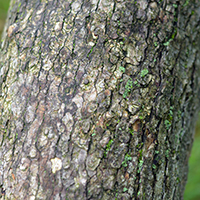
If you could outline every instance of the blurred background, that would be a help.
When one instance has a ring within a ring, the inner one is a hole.
[[[6,19],[7,11],[9,7],[9,2],[11,1],[7,0],[0,0],[0,37],[1,39],[1,34],[3,30],[4,24]]]
[[[196,130],[195,137],[192,150],[191,156],[189,162],[189,171],[188,180],[184,196],[184,200],[200,200],[200,144],[200,115],[199,113],[199,118],[196,126]],[[1,34],[3,30],[4,25],[6,18],[7,11],[9,7],[9,0],[0,0],[0,37],[1,39]]]
[[[188,179],[186,187],[184,196],[184,200],[200,200],[200,114],[199,112],[198,122],[197,120],[195,135],[194,141],[191,154],[189,161],[189,170]]]

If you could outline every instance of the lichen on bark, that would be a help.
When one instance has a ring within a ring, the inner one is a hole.
[[[1,108],[0,115],[1,147],[0,180],[5,199],[144,199],[182,199],[187,176],[187,163],[192,143],[195,120],[199,105],[200,63],[199,57],[200,29],[198,25],[200,18],[200,4],[198,0],[189,1],[187,6],[181,1],[168,1],[150,2],[146,0],[133,1],[129,0],[56,1],[50,0],[46,1],[12,0],[1,44],[0,69],[0,102]]]

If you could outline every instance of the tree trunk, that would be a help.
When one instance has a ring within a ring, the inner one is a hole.
[[[154,1],[140,0],[75,0],[52,0],[12,0],[1,44],[0,69],[0,139],[1,143],[0,152],[0,178],[2,199],[42,199],[71,200],[88,199],[92,200],[139,199],[147,200],[172,199],[178,200],[182,199],[187,178],[189,156],[193,139],[193,134],[198,110],[200,95],[200,55],[199,51],[200,41],[200,1],[196,0],[185,1],[169,0]]]

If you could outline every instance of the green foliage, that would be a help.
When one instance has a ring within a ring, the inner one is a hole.
[[[167,46],[169,45],[169,44],[173,39],[172,38],[170,39],[162,45]]]
[[[7,0],[9,1],[1,0],[0,1],[0,16],[1,20],[3,18],[5,18],[7,11],[9,7],[9,2],[11,1]]]
[[[138,165],[138,169],[137,172],[140,173],[143,165],[143,162],[145,161],[141,160],[140,160]]]
[[[127,167],[129,165],[126,163],[129,163],[127,162],[132,160],[132,157],[128,154],[126,154],[123,162],[122,161],[122,165],[123,167]]]
[[[108,151],[109,150],[113,142],[112,138],[108,143],[107,146]]]
[[[171,106],[169,110],[168,118],[164,121],[165,126],[168,131],[171,126],[171,124],[173,117],[173,107]]]
[[[164,122],[167,130],[169,130],[169,129],[171,126],[171,122],[167,120],[164,121],[166,122]]]
[[[9,7],[9,2],[11,1],[7,0],[9,1],[1,0],[0,1],[0,37],[1,39],[1,34],[3,30],[4,24],[6,19],[7,11]]]
[[[200,185],[200,158],[200,136],[200,114],[199,117],[196,128],[196,132],[194,141],[192,149],[191,156],[189,160],[189,171],[188,178],[185,190],[184,197],[185,200],[199,200],[200,198],[200,189],[199,191]]]
[[[142,155],[143,149],[140,149],[139,152],[139,160],[143,159],[142,158]],[[142,144],[143,146],[143,143]]]
[[[140,77],[145,77],[148,73],[149,72],[147,68],[146,68],[142,70],[140,75],[142,76]]]
[[[138,116],[140,117],[138,118],[142,120],[144,117],[142,116]]]
[[[89,56],[92,52],[95,45],[91,47],[90,51],[87,56],[88,58]],[[75,47],[75,43],[74,42],[73,47]]]
[[[173,114],[173,107],[170,107],[169,114],[171,120],[172,120]]]
[[[110,139],[107,145],[106,144],[106,149],[104,153],[104,157],[106,157],[107,154],[111,147],[111,146],[113,143],[114,142],[113,139]]]
[[[190,0],[186,0],[183,6],[184,6],[184,7],[188,5]]]
[[[152,166],[153,169],[156,169],[156,165],[154,163]]]
[[[125,186],[123,189],[123,192],[129,191],[128,190]]]
[[[18,6],[17,12],[19,12],[19,10],[21,6],[21,1]]]
[[[141,85],[137,82],[139,81],[137,79],[135,82],[134,80],[134,84],[139,87]]]
[[[177,28],[175,28],[174,33],[172,35],[171,39],[174,39],[177,33]]]
[[[131,90],[133,87],[133,83],[132,79],[129,79],[126,84],[125,86],[125,90],[123,96],[125,98],[126,98],[128,94]]]
[[[122,70],[123,74],[125,72],[125,68],[121,66],[119,68],[121,72]]]
[[[166,150],[165,154],[168,159],[169,156],[169,150]]]
[[[122,25],[121,24],[121,23],[118,19],[117,23],[118,21],[118,26]]]
[[[133,130],[129,128],[129,133],[130,131],[131,135],[134,135],[134,130]]]

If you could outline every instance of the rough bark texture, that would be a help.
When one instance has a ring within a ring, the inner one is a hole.
[[[194,127],[199,104],[200,64],[199,48],[200,44],[200,0],[177,1],[173,0],[155,1],[140,0],[136,1],[126,0],[37,0],[12,0],[1,45],[0,70],[0,138],[0,178],[2,199],[57,199],[100,199],[104,200],[119,199],[155,199],[178,200],[182,199],[187,177],[188,165],[188,160],[193,138]]]

